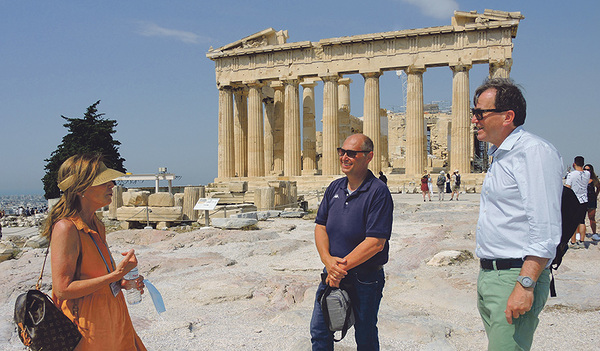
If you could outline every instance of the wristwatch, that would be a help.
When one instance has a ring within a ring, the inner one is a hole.
[[[527,276],[518,276],[517,281],[525,288],[534,288],[536,284],[536,281],[535,281],[531,278]]]

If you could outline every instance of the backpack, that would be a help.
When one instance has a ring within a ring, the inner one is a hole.
[[[446,178],[444,175],[439,175],[436,183],[437,183],[438,186],[443,186],[445,184]]]
[[[456,186],[460,186],[461,184],[461,175],[459,174],[456,175],[456,180],[455,182]]]
[[[568,244],[580,221],[577,211],[579,208],[579,201],[572,189],[565,186],[563,186],[561,206],[562,230],[561,240],[557,248],[555,257],[550,267],[551,275],[550,292],[552,297],[556,297],[555,281],[553,273],[553,270],[557,270],[561,264],[564,256],[568,249]]]

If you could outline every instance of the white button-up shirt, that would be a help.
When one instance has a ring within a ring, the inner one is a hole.
[[[562,234],[561,221],[561,206],[563,163],[560,155],[553,145],[543,139],[527,132],[520,125],[505,139],[499,147],[491,146],[488,153],[494,157],[487,173],[481,190],[480,211],[476,234],[476,255],[480,258],[491,259],[537,257],[548,258],[548,267],[554,257]]]

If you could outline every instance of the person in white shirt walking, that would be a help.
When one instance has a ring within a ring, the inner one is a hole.
[[[566,175],[565,186],[571,188],[579,200],[580,206],[577,213],[580,223],[571,239],[571,245],[579,244],[584,245],[586,235],[585,216],[587,212],[588,199],[587,188],[590,178],[590,172],[583,169],[584,165],[584,157],[580,156],[576,156],[574,159],[573,166],[574,170]],[[578,243],[576,237],[579,232],[580,237]]]
[[[488,338],[488,350],[530,350],[534,333],[539,321],[538,316],[545,304],[549,295],[550,277],[549,267],[555,255],[561,236],[561,205],[563,165],[561,157],[555,147],[541,138],[524,130],[522,126],[526,115],[526,102],[519,88],[510,79],[493,79],[486,82],[475,91],[472,121],[475,125],[478,140],[492,143],[488,153],[493,159],[482,185],[479,216],[476,232],[476,254],[480,259],[481,267],[477,283],[478,307]]]

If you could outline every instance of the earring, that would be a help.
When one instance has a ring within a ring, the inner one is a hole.
[[[82,194],[82,198],[85,198],[85,195]]]

